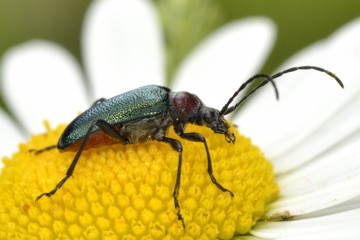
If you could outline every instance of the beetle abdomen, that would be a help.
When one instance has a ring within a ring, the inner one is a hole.
[[[108,146],[119,143],[119,141],[113,138],[106,134],[102,131],[97,131],[92,133],[89,137],[85,146],[83,150],[100,147],[103,146]],[[77,152],[84,138],[80,138],[73,143],[64,147],[59,149],[66,151],[70,151]]]

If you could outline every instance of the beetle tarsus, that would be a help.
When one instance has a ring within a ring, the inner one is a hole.
[[[219,189],[223,192],[227,192],[232,196],[230,197],[234,197],[234,196],[233,192],[225,188],[220,184],[218,182],[213,175],[212,170],[210,174],[209,170],[208,169],[208,173],[211,179],[211,180],[217,187]]]
[[[51,150],[57,148],[57,145],[51,145],[46,147],[45,147],[41,149],[31,149],[27,150],[30,152],[34,152],[35,155],[37,155],[43,152]]]
[[[178,199],[178,192],[180,185],[180,181],[178,185],[176,182],[175,188],[173,194],[174,200],[174,204],[175,208],[177,211],[178,220],[181,221],[183,227],[185,230],[185,225],[184,220],[180,212],[180,205]]]
[[[177,210],[177,216],[179,221],[181,221],[183,227],[185,230],[185,225],[184,220],[180,212],[180,206],[177,198],[178,192],[175,193],[175,190],[173,194],[174,200],[175,209]]]
[[[45,193],[43,193],[36,198],[36,201],[39,201],[43,196],[50,197],[55,194],[55,193],[57,190],[57,188],[53,189],[52,191]]]
[[[45,193],[43,193],[36,198],[36,202],[37,201],[43,197],[44,196],[50,197],[55,194],[57,190],[61,188],[62,186],[71,175],[66,175],[56,186],[54,189],[49,192]]]

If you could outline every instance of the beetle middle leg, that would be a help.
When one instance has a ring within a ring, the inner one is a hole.
[[[93,128],[96,126],[106,134],[118,140],[119,140],[119,142],[123,144],[127,144],[128,140],[119,134],[114,127],[105,121],[103,120],[98,120],[90,126],[87,131],[75,156],[71,164],[66,173],[65,177],[56,185],[54,189],[49,192],[45,193],[42,194],[37,197],[36,200],[37,201],[44,196],[50,197],[55,194],[57,190],[61,188],[63,184],[67,181],[69,177],[71,177],[74,171],[74,170],[79,158],[80,158],[81,154],[84,149],[89,138],[92,133]]]
[[[184,229],[185,227],[185,226],[183,218],[180,212],[180,207],[179,203],[178,198],[179,191],[181,178],[182,158],[182,146],[180,142],[178,140],[170,138],[164,137],[160,140],[171,145],[173,149],[177,151],[179,154],[178,162],[178,166],[176,180],[174,189],[173,193],[175,208],[177,211],[178,221],[179,219],[182,223]]]
[[[202,142],[204,145],[206,151],[208,163],[208,168],[207,170],[212,182],[222,191],[224,192],[228,192],[233,198],[234,194],[231,191],[223,187],[216,179],[213,174],[212,162],[211,157],[207,143],[205,137],[198,133],[194,132],[184,133],[182,128],[178,129],[177,133],[180,137],[191,141],[198,142]]]

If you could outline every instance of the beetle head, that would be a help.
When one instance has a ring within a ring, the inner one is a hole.
[[[210,128],[216,133],[220,134],[224,134],[225,136],[226,141],[230,143],[234,143],[235,141],[235,134],[229,131],[230,125],[226,119],[225,120],[224,115],[220,115],[220,113],[218,110],[204,106],[203,106],[201,110],[201,118],[202,124]]]

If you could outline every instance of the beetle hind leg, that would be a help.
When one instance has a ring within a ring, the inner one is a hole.
[[[41,149],[31,149],[27,150],[30,152],[34,152],[35,155],[39,154],[43,152],[51,150],[57,148],[57,145],[50,145]]]
[[[61,188],[62,186],[73,173],[74,170],[80,156],[91,134],[93,128],[95,127],[96,123],[90,126],[85,135],[83,141],[82,141],[78,151],[77,152],[71,164],[66,173],[65,177],[56,185],[54,189],[49,192],[45,193],[43,193],[36,198],[36,202],[37,201],[44,196],[50,197],[55,194],[57,190]]]
[[[71,164],[66,173],[65,177],[56,185],[54,189],[49,192],[39,195],[36,199],[37,201],[44,196],[50,197],[55,194],[57,190],[61,188],[62,186],[68,179],[73,173],[76,165],[81,154],[84,149],[87,142],[89,138],[92,133],[93,128],[96,126],[100,128],[104,133],[116,139],[121,143],[126,144],[128,143],[128,140],[119,134],[114,127],[105,121],[103,120],[97,120],[96,122],[91,125],[88,129],[74,158]],[[45,148],[45,150],[42,149],[36,152],[41,152],[47,150],[49,150]],[[53,148],[53,146],[49,146],[48,148]]]

